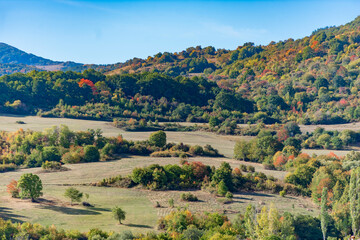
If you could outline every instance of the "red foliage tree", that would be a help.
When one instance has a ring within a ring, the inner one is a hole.
[[[91,88],[94,95],[98,94],[97,89],[92,81],[87,79],[82,78],[78,84],[79,84],[79,87],[83,87],[84,84],[90,87]]]
[[[19,195],[20,191],[18,187],[17,188],[18,182],[16,180],[12,180],[7,186],[7,192],[14,198],[19,197]]]

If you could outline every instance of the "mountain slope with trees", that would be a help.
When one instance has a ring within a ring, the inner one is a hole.
[[[266,46],[256,46],[251,43],[246,43],[233,51],[209,47],[203,48],[199,46],[177,53],[160,53],[146,59],[133,59],[123,63],[102,66],[90,65],[66,66],[78,72],[41,72],[35,71],[25,74],[18,73],[1,77],[0,81],[2,94],[0,100],[0,111],[16,113],[38,113],[43,116],[69,117],[111,120],[115,117],[165,121],[184,121],[207,122],[211,120],[218,125],[225,124],[228,128],[237,123],[251,123],[260,122],[269,123],[295,121],[302,124],[328,124],[360,121],[360,96],[357,92],[360,88],[360,16],[353,21],[340,27],[328,27],[314,31],[310,36],[297,40],[289,39],[285,41],[273,42]],[[87,70],[82,73],[77,73],[88,68],[96,68]]]

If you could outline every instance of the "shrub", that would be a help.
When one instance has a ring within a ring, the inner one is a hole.
[[[287,192],[283,190],[279,192],[279,193],[281,197],[285,197],[286,193]]]
[[[3,172],[12,171],[16,170],[17,166],[15,164],[11,163],[9,164],[1,164],[0,167],[0,172]]]
[[[42,169],[47,170],[53,171],[60,170],[61,170],[62,166],[61,168],[61,163],[59,162],[51,161],[47,161],[42,164]]]
[[[268,170],[275,170],[276,169],[274,165],[273,164],[263,163],[264,168]]]
[[[228,191],[225,195],[226,198],[228,199],[232,199],[233,198],[233,194],[232,193]]]
[[[196,146],[191,146],[189,151],[190,153],[191,154],[196,156],[196,155],[200,156],[204,154],[204,151],[202,147],[198,145],[194,145]]]
[[[240,170],[244,172],[247,172],[248,170],[246,165],[242,164],[240,166]]]
[[[98,150],[95,146],[91,145],[88,145],[84,147],[84,162],[96,162],[100,160],[100,154]]]
[[[255,172],[255,167],[249,165],[248,167],[247,165],[247,171],[250,172]]]
[[[181,200],[186,201],[192,202],[194,201],[198,201],[198,198],[194,195],[190,193],[185,193],[181,194]]]
[[[62,158],[61,162],[70,164],[79,163],[83,161],[84,153],[83,148],[81,147],[76,147],[78,148],[73,148],[68,152],[63,155]]]
[[[18,182],[16,180],[12,180],[7,186],[7,192],[10,194],[12,198],[18,198],[19,196],[20,190],[17,185],[18,185]]]
[[[106,156],[110,156],[110,155],[114,154],[116,147],[115,145],[110,143],[106,143],[104,147],[102,148],[101,153]]]
[[[166,133],[164,131],[160,130],[160,131],[155,132],[150,135],[149,140],[150,144],[159,147],[164,147],[166,144]]]
[[[218,184],[217,189],[217,191],[218,195],[223,196],[225,196],[229,190],[224,181],[223,180]]]
[[[168,200],[169,205],[172,209],[174,206],[174,199],[172,198]]]

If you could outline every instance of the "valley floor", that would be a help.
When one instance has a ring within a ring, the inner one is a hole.
[[[62,172],[45,173],[39,168],[25,169],[0,174],[0,217],[11,219],[15,221],[26,221],[59,227],[65,229],[77,229],[84,232],[96,227],[106,230],[120,231],[129,229],[135,232],[140,232],[156,230],[157,221],[160,216],[164,216],[174,210],[169,207],[168,200],[173,197],[176,206],[188,206],[191,211],[198,211],[219,212],[227,214],[231,218],[235,218],[238,213],[243,212],[248,204],[253,204],[259,208],[273,204],[282,212],[287,211],[297,214],[303,214],[318,215],[318,209],[309,199],[289,196],[281,197],[277,194],[259,193],[234,193],[234,203],[228,204],[221,203],[212,195],[202,191],[192,191],[201,201],[188,204],[180,200],[180,196],[183,191],[151,191],[139,189],[129,189],[102,187],[84,186],[83,183],[95,183],[106,177],[115,176],[119,174],[127,175],[134,167],[148,165],[153,163],[166,164],[175,164],[179,162],[179,158],[157,158],[132,156],[108,162],[87,163],[70,165],[64,165],[71,170]],[[18,179],[24,173],[32,172],[40,176],[44,186],[44,195],[38,203],[32,203],[28,200],[12,199],[6,191],[6,185],[13,179]],[[71,206],[68,199],[64,197],[65,189],[72,185],[81,191],[90,195],[88,202],[96,206],[88,208],[78,205]],[[194,158],[189,161],[200,161],[206,164],[219,166],[222,161],[227,161],[234,167],[238,167],[241,162],[223,158]],[[121,207],[128,213],[123,225],[117,225],[111,214],[111,208],[117,205]],[[287,172],[264,170],[260,164],[250,163],[245,163],[256,167],[256,170],[282,179]],[[161,207],[155,208],[156,201],[160,203]]]

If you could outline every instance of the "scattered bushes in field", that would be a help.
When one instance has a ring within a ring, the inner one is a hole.
[[[178,157],[187,155],[192,156],[190,153],[191,146],[182,143],[178,144],[170,143],[166,143],[166,133],[161,131],[153,133],[149,140],[141,141],[128,141],[123,139],[122,136],[105,138],[102,134],[100,130],[93,130],[74,132],[70,130],[67,126],[63,126],[47,129],[43,132],[25,131],[21,129],[13,133],[0,131],[0,139],[7,147],[3,150],[2,155],[3,164],[0,165],[0,172],[15,170],[17,166],[36,167],[42,167],[47,170],[59,170],[60,163],[67,164],[72,164],[86,162],[91,162],[104,161],[114,159],[116,155],[124,153],[138,155],[147,155],[151,154],[155,157]],[[220,156],[217,150],[208,145],[204,147],[196,146],[194,153],[200,152],[201,155],[210,156]]]

